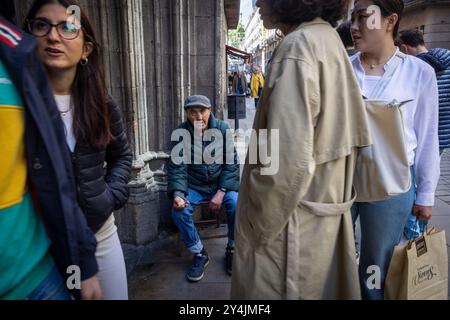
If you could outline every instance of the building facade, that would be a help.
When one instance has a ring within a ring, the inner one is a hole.
[[[129,185],[131,197],[125,208],[115,213],[120,238],[122,242],[129,274],[138,263],[145,262],[147,252],[173,227],[170,216],[171,206],[166,196],[166,164],[169,158],[171,133],[185,118],[182,105],[186,96],[194,94],[203,94],[211,99],[216,116],[221,117],[226,106],[227,97],[226,54],[225,48],[227,30],[238,25],[240,0],[79,0],[80,5],[90,18],[96,30],[98,39],[103,48],[109,92],[121,107],[125,116],[128,134],[134,152],[133,177]],[[14,2],[17,22],[21,25],[32,0],[1,0]]]
[[[245,51],[253,54],[253,65],[260,67],[263,73],[265,73],[267,69],[267,65],[275,49],[279,43],[280,39],[275,30],[268,30],[264,28],[262,20],[260,19],[259,10],[255,5],[255,1],[252,2],[253,10],[244,22],[245,26],[246,35],[244,43],[244,49]]]
[[[438,47],[450,49],[450,0],[404,0],[405,4],[405,11],[401,23],[400,30],[417,29],[421,30],[424,34],[424,38],[427,46],[430,49]]]

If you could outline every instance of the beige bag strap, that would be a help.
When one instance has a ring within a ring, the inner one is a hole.
[[[402,53],[398,51],[393,58],[393,61],[389,64],[387,69],[386,71],[373,90],[370,96],[372,99],[376,99],[382,93],[389,83],[398,67],[403,61],[405,57],[406,56]]]

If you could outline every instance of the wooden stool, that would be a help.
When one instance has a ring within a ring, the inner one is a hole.
[[[211,236],[202,236],[200,231],[208,226],[212,225],[216,225],[216,229],[220,228],[221,223],[226,222],[227,217],[225,208],[222,206],[220,210],[214,213],[210,212],[209,207],[209,202],[201,202],[197,208],[193,215],[194,224],[196,228],[201,240],[224,238],[228,237],[228,234],[223,234]],[[183,242],[182,242],[180,233],[178,231],[177,236],[177,255],[181,256],[184,246]]]

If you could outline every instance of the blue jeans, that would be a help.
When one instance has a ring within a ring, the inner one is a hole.
[[[33,300],[31,301],[40,300],[72,300],[72,298],[65,286],[65,283],[58,270],[56,266],[54,266],[49,274],[45,279],[25,300]]]
[[[359,267],[359,274],[362,298],[370,300],[384,300],[384,284],[390,262],[394,248],[399,242],[408,219],[411,215],[415,200],[416,189],[414,175],[412,171],[412,186],[409,192],[386,200],[366,203],[356,203],[352,208],[352,212],[353,222],[355,222],[359,214],[361,227],[361,245]],[[380,286],[375,288],[370,288],[366,286],[377,282],[372,281],[375,274],[371,266],[376,266],[380,268],[375,271],[380,271]]]
[[[182,211],[172,210],[172,217],[181,235],[181,237],[187,249],[193,253],[199,253],[203,250],[203,246],[193,221],[192,216],[196,209],[202,202],[209,201],[213,198],[216,193],[206,194],[201,193],[192,189],[188,189],[188,193],[186,200],[190,202],[190,205]],[[235,215],[238,193],[236,192],[227,192],[224,198],[222,206],[224,206],[226,210],[228,221],[228,233],[229,243],[234,243],[234,235]]]

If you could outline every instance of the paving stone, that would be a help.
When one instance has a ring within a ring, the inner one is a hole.
[[[224,260],[225,248],[227,244],[227,238],[215,238],[202,241],[210,257],[210,263],[205,272],[204,278],[199,283],[192,283],[188,282],[185,276],[185,272],[192,262],[192,255],[184,249],[181,256],[177,256],[171,248],[166,248],[155,255],[152,263],[145,266],[138,267],[129,280],[130,299],[135,300],[229,300],[231,284],[231,278],[225,271]],[[213,237],[217,235],[217,230],[213,227],[203,230],[204,235]],[[174,242],[172,246],[177,246]]]
[[[446,235],[447,245],[450,245],[450,217],[446,216],[434,216],[429,224],[435,227],[439,230],[445,230]]]
[[[450,208],[447,203],[438,198],[436,199],[435,200],[435,205],[433,209],[433,216],[445,216],[450,217]]]

